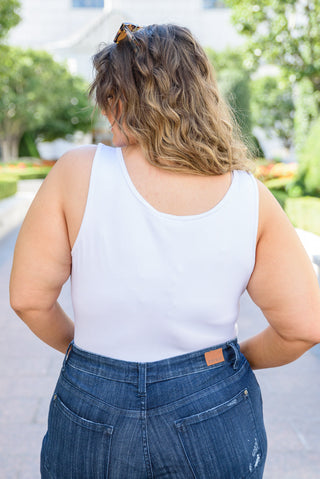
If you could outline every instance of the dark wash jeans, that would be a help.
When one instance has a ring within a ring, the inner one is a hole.
[[[70,343],[50,405],[47,432],[43,439],[41,454],[41,478],[46,479],[115,479],[173,478],[182,479],[255,479],[262,478],[266,456],[267,442],[263,420],[261,395],[259,385],[245,357],[241,354],[236,340],[219,346],[163,360],[147,363],[128,362],[109,358],[87,352]],[[211,349],[209,357],[204,354]]]

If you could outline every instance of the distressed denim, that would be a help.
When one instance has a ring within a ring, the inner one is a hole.
[[[267,441],[264,426],[260,388],[247,361],[240,351],[238,343],[234,340],[219,346],[163,360],[147,363],[128,362],[105,357],[85,351],[70,343],[50,405],[47,431],[43,439],[41,453],[41,478],[46,479],[164,479],[168,478],[185,479],[262,479],[267,449]]]

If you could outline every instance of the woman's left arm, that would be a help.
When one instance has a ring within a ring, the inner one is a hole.
[[[68,175],[68,153],[54,164],[54,166],[44,181],[31,205],[20,230],[16,244],[10,281],[10,303],[15,312],[40,339],[64,354],[68,345],[74,336],[74,326],[73,322],[62,309],[57,300],[63,285],[70,276],[71,268],[71,251],[63,205],[63,191],[66,175]]]

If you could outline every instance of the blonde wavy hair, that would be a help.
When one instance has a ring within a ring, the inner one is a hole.
[[[228,106],[219,93],[213,68],[203,49],[187,28],[169,24],[147,26],[133,33],[132,37],[107,45],[94,55],[93,62],[96,73],[88,94],[94,96],[98,107],[104,112],[112,111],[120,127],[124,125],[127,133],[135,139],[141,147],[148,161],[153,165],[167,170],[202,175],[220,175],[236,169],[251,170],[250,155],[240,136],[239,129]],[[122,108],[119,116],[120,100]]]

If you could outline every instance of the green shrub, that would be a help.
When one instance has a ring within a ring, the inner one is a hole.
[[[253,156],[254,156],[257,158],[261,158],[265,156],[262,146],[256,136],[252,135],[250,139],[249,137],[249,142],[251,143],[250,150]]]
[[[263,156],[262,148],[256,137],[252,136],[250,102],[250,74],[248,70],[244,65],[245,55],[243,49],[226,49],[219,52],[215,51],[207,47],[206,52],[216,72],[219,88],[224,98],[230,106],[237,124],[238,124],[243,140],[253,156]]]
[[[255,155],[258,155],[259,149],[252,139],[251,127],[250,104],[250,98],[249,81],[247,73],[243,71],[232,69],[227,69],[227,68],[219,72],[218,77],[218,83],[222,94],[232,111],[235,119],[239,127],[244,140],[252,152],[253,150]]]
[[[264,182],[265,186],[266,186],[270,189],[285,191],[286,191],[287,187],[292,183],[292,178],[273,178],[275,179],[271,179]]]
[[[310,78],[304,77],[294,84],[295,94],[294,92],[295,100],[294,126],[295,146],[295,150],[298,155],[304,147],[305,143],[310,131],[310,128],[319,115],[319,92],[315,93],[313,85]]]
[[[293,142],[294,119],[293,119],[294,107],[292,89],[292,85],[286,76],[281,73],[276,76],[265,76],[251,79],[250,86],[251,99],[250,103],[252,115],[252,122],[255,127],[261,128],[268,137],[275,136],[281,140],[282,144],[286,147],[290,147]]]
[[[320,145],[320,117],[314,123],[306,140],[302,149],[299,153],[299,168],[295,185],[296,186],[303,190],[304,195],[320,196],[320,161],[319,157]],[[294,197],[294,194],[290,195]]]
[[[286,205],[286,201],[288,197],[287,193],[284,191],[277,189],[269,188],[271,193],[272,193],[280,204],[283,209],[285,210]]]
[[[41,179],[45,178],[51,169],[51,166],[40,166],[38,167],[34,167],[18,168],[10,170],[11,169],[5,169],[3,173],[6,177],[11,177],[21,179]],[[0,178],[3,175],[1,174]]]
[[[22,156],[14,160],[12,160],[8,163],[2,162],[1,165],[3,168],[7,168],[13,165],[22,165],[25,167],[32,167],[36,165],[47,166],[42,164],[44,160],[39,159],[38,157],[30,156]]]
[[[23,134],[23,135],[20,141],[19,148],[19,157],[23,157],[30,156],[38,158],[40,158],[40,155],[36,144],[36,140],[35,135],[28,131]]]
[[[320,235],[320,198],[314,197],[289,197],[286,191],[284,190],[273,188],[269,188],[271,192],[275,197],[288,216],[294,226],[307,231]]]
[[[49,166],[44,166],[40,167],[32,167],[20,170],[16,173],[15,173],[18,177],[20,179],[41,179],[45,178],[51,169],[51,167]]]
[[[311,232],[320,235],[320,198],[310,197],[303,197],[299,198],[287,198],[285,205],[285,210],[293,225],[297,227]]]
[[[18,178],[13,175],[6,177],[3,175],[1,175],[0,180],[0,199],[1,199],[14,195],[17,191],[17,184]]]

